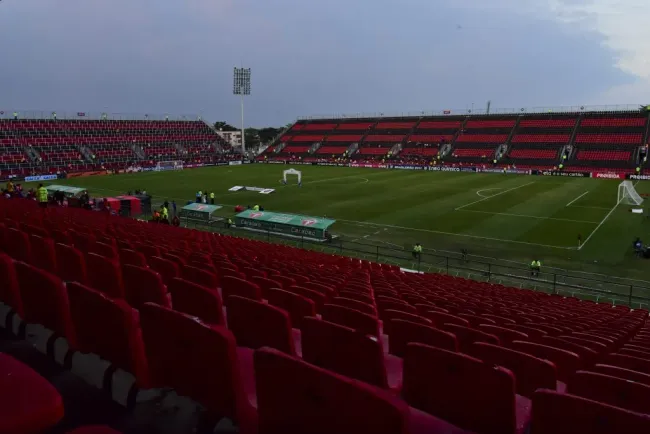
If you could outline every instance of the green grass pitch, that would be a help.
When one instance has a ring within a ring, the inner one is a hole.
[[[330,230],[344,240],[381,246],[387,249],[410,249],[414,242],[420,242],[426,250],[442,254],[457,254],[463,247],[476,257],[497,258],[527,264],[534,258],[541,260],[544,267],[558,267],[650,281],[650,262],[634,258],[632,243],[637,235],[648,242],[650,221],[645,215],[632,214],[626,205],[616,206],[618,181],[601,179],[369,169],[306,166],[292,166],[303,172],[303,185],[299,188],[291,177],[287,186],[281,184],[282,172],[288,166],[255,164],[186,170],[71,179],[59,182],[89,189],[92,195],[102,196],[124,194],[127,190],[144,189],[154,196],[154,203],[174,199],[181,206],[199,190],[215,191],[217,203],[224,205],[225,216],[231,213],[234,205],[261,204],[268,211],[296,213],[314,216],[326,216],[337,220]],[[276,193],[267,195],[251,192],[228,192],[229,188],[236,185],[276,188]],[[650,183],[639,182],[636,186],[638,193],[650,192]],[[578,250],[578,235],[582,235],[583,245]]]

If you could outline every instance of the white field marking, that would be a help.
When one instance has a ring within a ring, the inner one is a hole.
[[[376,226],[381,227],[415,231],[429,233],[477,239],[488,240],[509,243],[528,245],[566,250],[576,250],[576,247],[567,247],[550,245],[514,240],[509,240],[497,238],[480,236],[468,234],[455,233],[418,228],[414,228],[394,225],[366,222],[342,219],[334,219],[338,221],[370,226]]]
[[[515,187],[511,188],[495,194],[487,197],[483,197],[483,198],[473,202],[463,205],[459,207],[455,208],[456,211],[486,200],[495,197],[509,192],[535,183],[535,181],[534,181]]]
[[[500,190],[504,188],[488,188],[486,189],[482,189],[477,191],[476,194],[481,197],[484,198],[488,198],[492,196],[486,196],[481,194],[481,192],[495,190]]]
[[[352,178],[356,178],[364,180],[363,184],[368,183],[369,179],[364,177],[355,175],[354,175],[349,176],[337,177],[332,178],[328,178],[310,181],[308,181],[302,184],[312,184],[316,183],[327,182],[336,180]]]
[[[578,208],[591,209],[608,210],[611,209],[607,207],[591,206],[590,206],[572,205],[573,208]]]
[[[572,205],[575,202],[584,196],[589,193],[589,191],[585,191],[585,192],[576,198],[574,199],[565,206],[568,207]]]
[[[621,202],[622,201],[618,201],[615,205],[607,214],[597,226],[577,249],[580,250],[584,247],[591,238],[604,223],[615,210]],[[633,184],[634,187],[638,182],[638,181]]]
[[[474,210],[468,210],[464,209],[463,212],[469,212],[486,214],[506,216],[528,218],[544,220],[550,220],[570,222],[581,223],[598,224],[598,222],[577,220],[560,218],[548,217],[529,215],[518,214],[510,213],[503,213],[486,211]]]

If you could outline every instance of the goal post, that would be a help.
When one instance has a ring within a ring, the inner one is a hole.
[[[157,162],[155,167],[154,170],[157,171],[180,170],[183,170],[184,166],[183,165],[183,161],[181,160],[174,160],[170,161],[163,161]]]
[[[621,182],[618,186],[617,204],[622,203],[628,205],[639,205],[643,202],[643,198],[636,191],[632,182],[628,180]]]
[[[293,169],[284,170],[283,173],[283,182],[286,186],[287,182],[287,175],[293,175],[297,176],[298,181],[298,185],[301,185],[302,177],[302,172],[292,168]]]

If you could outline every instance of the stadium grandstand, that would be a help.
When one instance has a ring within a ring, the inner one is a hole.
[[[452,166],[471,165],[489,167],[543,170],[561,169],[566,172],[582,172],[605,171],[620,174],[631,174],[646,162],[648,138],[648,111],[643,107],[637,110],[615,111],[563,111],[547,113],[485,114],[446,115],[438,116],[353,118],[349,117],[299,120],[256,158],[261,161],[354,162]]]

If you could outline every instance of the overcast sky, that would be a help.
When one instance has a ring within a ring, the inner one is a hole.
[[[254,126],[283,125],[300,116],[370,112],[392,113],[482,107],[491,99],[493,107],[518,107],[650,103],[650,0],[190,0],[0,0],[0,110],[29,109],[66,111],[191,114],[200,113],[207,119],[240,123],[239,99],[232,95],[232,69],[240,64],[252,68],[252,95],[246,98],[246,124]]]

